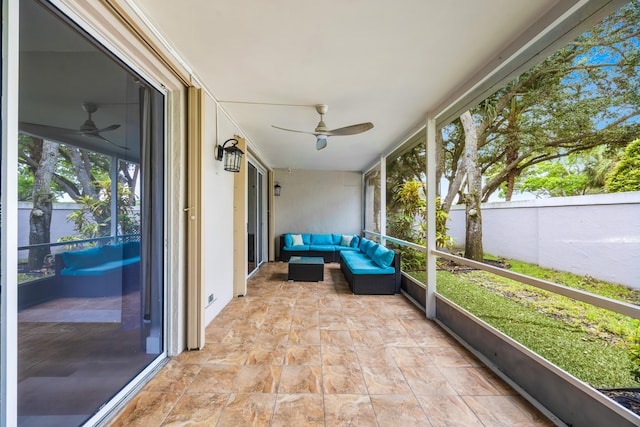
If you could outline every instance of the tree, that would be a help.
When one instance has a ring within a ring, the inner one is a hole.
[[[563,158],[601,146],[613,151],[640,135],[638,119],[640,115],[640,45],[637,40],[640,29],[640,0],[630,3],[595,27],[509,83],[470,111],[474,130],[459,119],[442,129],[445,170],[442,175],[449,181],[448,192],[443,201],[443,207],[447,212],[455,199],[462,200],[464,187],[469,187],[477,172],[485,178],[480,191],[481,201],[486,201],[495,192],[502,188],[507,200],[511,198],[519,177],[528,169],[542,163]],[[467,164],[466,139],[470,133],[475,133],[477,140],[477,163]],[[467,214],[476,212],[474,207]]]
[[[54,197],[51,187],[51,183],[57,159],[58,144],[56,143],[36,138],[31,138],[31,146],[34,157],[33,161],[38,163],[38,167],[34,173],[32,194],[33,206],[30,215],[29,242],[30,246],[45,244],[50,242],[50,229],[52,209],[52,201]],[[43,246],[37,246],[29,251],[28,264],[29,270],[33,270],[40,269],[44,263],[45,257],[51,253],[48,245]]]
[[[640,138],[630,143],[626,148],[623,155],[611,173],[606,177],[606,188],[608,192],[640,191]]]

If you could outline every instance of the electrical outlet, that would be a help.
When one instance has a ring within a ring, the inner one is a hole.
[[[208,298],[208,302],[209,304],[213,302],[214,300],[214,295],[213,293],[209,295]]]

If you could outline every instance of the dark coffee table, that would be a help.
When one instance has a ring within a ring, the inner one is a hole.
[[[299,281],[324,281],[324,257],[305,257],[293,256],[289,259],[288,266],[288,280]]]

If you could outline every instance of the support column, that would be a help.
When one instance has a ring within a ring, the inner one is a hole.
[[[436,179],[435,175],[436,167],[436,120],[432,113],[428,113],[426,119],[426,178],[427,188],[426,201],[427,221],[426,252],[426,297],[425,306],[426,317],[432,319],[436,317],[435,293],[436,291],[436,256],[432,254],[432,250],[436,250],[436,199],[437,195],[436,190]]]

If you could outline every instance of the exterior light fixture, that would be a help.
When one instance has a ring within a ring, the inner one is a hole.
[[[241,164],[241,159],[244,152],[237,147],[238,139],[232,138],[225,141],[222,146],[218,145],[216,152],[216,160],[222,161],[224,155],[224,170],[231,172],[239,172]],[[228,147],[226,146],[230,141],[233,144]]]
[[[276,181],[274,188],[274,195],[276,196],[280,196],[281,194],[281,187],[279,183],[277,182]]]

